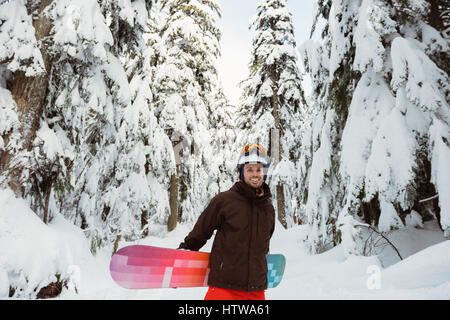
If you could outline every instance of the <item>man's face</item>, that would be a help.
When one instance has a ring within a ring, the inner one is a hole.
[[[263,165],[258,163],[259,164],[245,164],[244,169],[244,182],[254,188],[258,188],[262,186],[263,182],[264,174]]]

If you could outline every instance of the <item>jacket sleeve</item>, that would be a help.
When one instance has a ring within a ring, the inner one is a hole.
[[[185,249],[189,250],[198,251],[211,237],[215,229],[219,229],[223,219],[219,209],[219,194],[213,198],[209,204],[199,217],[191,232],[187,236],[184,240],[179,246],[178,249]]]
[[[274,232],[275,226],[275,210],[272,204],[271,205],[271,223],[270,234],[270,238],[271,238]]]

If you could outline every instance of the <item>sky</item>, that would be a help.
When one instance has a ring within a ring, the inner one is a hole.
[[[252,43],[253,30],[249,30],[249,21],[256,13],[256,9],[261,0],[222,0],[220,2],[222,9],[222,17],[219,22],[222,33],[221,43],[222,55],[218,62],[218,72],[224,88],[225,93],[231,103],[237,105],[240,94],[238,83],[243,80],[248,76],[248,65],[250,61],[250,55]],[[317,0],[288,0],[287,4],[292,14],[294,26],[294,32],[298,48],[301,43],[309,38],[311,28],[313,19],[313,7]]]

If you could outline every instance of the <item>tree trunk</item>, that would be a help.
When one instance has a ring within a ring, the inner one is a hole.
[[[286,215],[285,210],[285,203],[284,190],[283,186],[279,183],[276,187],[277,199],[278,219],[284,228],[287,229]]]
[[[149,234],[148,223],[148,219],[149,213],[147,210],[143,210],[141,213],[141,223],[142,237],[147,237]]]
[[[118,234],[115,241],[113,246],[113,250],[112,255],[113,255],[117,252],[119,245],[122,235],[120,234]]]
[[[46,225],[48,222],[48,218],[49,202],[51,194],[52,186],[52,181],[49,181],[48,185],[46,185],[44,189],[45,191],[45,201],[44,210],[43,221]]]
[[[31,151],[33,142],[40,125],[40,121],[43,111],[48,88],[48,78],[51,62],[51,58],[47,51],[46,46],[41,41],[41,52],[45,66],[46,73],[42,75],[34,77],[26,77],[24,71],[17,71],[14,75],[11,91],[18,108],[18,115],[20,123],[20,130],[22,145],[22,151]],[[3,169],[8,171],[8,183],[11,188],[17,195],[22,197],[24,191],[20,177],[26,165],[23,161],[17,162],[20,164],[13,167],[12,164],[14,156],[23,157],[23,153],[19,152],[15,154],[5,152],[0,162]],[[42,0],[38,10],[38,18],[32,22],[35,29],[35,36],[38,42],[50,34],[52,24],[51,20],[40,15],[45,8],[53,1],[50,0]]]
[[[272,104],[272,112],[275,122],[275,129],[273,133],[276,133],[271,145],[272,150],[271,151],[272,157],[275,161],[274,161],[273,165],[276,166],[280,160],[280,155],[282,154],[281,141],[281,124],[279,112],[278,85],[278,78],[274,70],[271,72],[271,76],[273,84],[273,93],[271,102]],[[285,229],[286,227],[287,229],[285,206],[284,188],[280,181],[278,182],[276,188],[277,207],[278,215],[278,219]],[[273,149],[275,152],[272,153]]]
[[[169,232],[175,229],[177,224],[178,208],[178,189],[179,181],[178,174],[179,170],[179,166],[177,163],[176,168],[176,173],[172,174],[171,176],[169,193],[170,215],[168,219],[168,221],[167,228]]]
[[[436,0],[427,0],[430,6],[430,10],[428,16],[428,20],[429,24],[437,30],[439,31],[443,31],[444,29],[444,24],[440,14],[439,9],[438,1]]]

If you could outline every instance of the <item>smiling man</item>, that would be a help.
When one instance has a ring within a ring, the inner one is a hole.
[[[267,286],[267,267],[266,256],[269,250],[270,239],[273,233],[275,224],[275,213],[269,188],[265,182],[270,161],[265,149],[257,144],[249,144],[243,148],[238,160],[237,169],[239,176],[239,181],[234,184],[230,190],[220,193],[214,197],[200,216],[193,229],[180,245],[178,249],[199,250],[213,234],[214,230],[217,230],[210,256],[210,272],[208,280],[209,289],[205,296],[205,300],[264,300]]]

